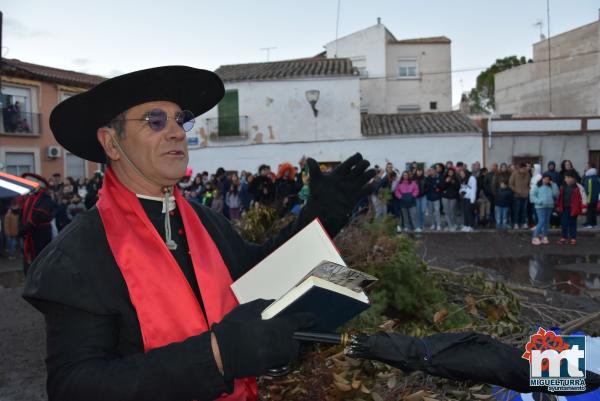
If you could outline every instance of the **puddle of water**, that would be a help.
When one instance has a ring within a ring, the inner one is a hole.
[[[589,255],[573,256],[537,254],[530,257],[516,258],[473,259],[469,261],[475,265],[485,268],[493,269],[508,281],[520,284],[532,285],[539,288],[552,288],[571,295],[581,295],[585,292],[592,295],[600,295],[600,255]]]

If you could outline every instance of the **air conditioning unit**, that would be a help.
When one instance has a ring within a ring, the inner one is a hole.
[[[59,158],[61,155],[61,148],[58,146],[48,146],[47,149],[47,157],[50,158]]]

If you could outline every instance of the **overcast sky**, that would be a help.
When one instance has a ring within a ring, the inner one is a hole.
[[[260,48],[272,47],[270,59],[275,60],[312,56],[322,51],[324,45],[335,38],[338,0],[224,0],[212,1],[198,0],[140,1],[8,0],[1,5],[4,15],[2,53],[4,57],[55,67],[108,76],[160,65],[183,64],[214,70],[218,65],[266,61],[266,52]],[[398,39],[445,35],[452,40],[453,103],[457,103],[462,89],[466,91],[474,86],[479,69],[487,67],[497,58],[515,54],[531,57],[533,43],[539,40],[539,28],[533,25],[542,20],[544,33],[547,29],[546,0],[433,0],[429,1],[383,0],[341,0],[339,19],[339,37],[376,24],[377,16]],[[598,20],[600,4],[598,0],[550,0],[550,27],[552,35]]]

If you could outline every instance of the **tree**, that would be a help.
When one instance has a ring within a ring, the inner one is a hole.
[[[520,65],[533,62],[531,59],[527,60],[525,56],[518,57],[515,55],[496,60],[490,67],[483,71],[477,76],[476,87],[471,90],[468,97],[470,112],[475,113],[492,113],[495,109],[495,74]]]

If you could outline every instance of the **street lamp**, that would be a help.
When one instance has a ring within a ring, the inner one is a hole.
[[[319,90],[307,90],[305,93],[307,101],[308,101],[311,106],[312,109],[315,117],[319,116],[318,115],[318,111],[315,106],[319,98],[320,92]]]

